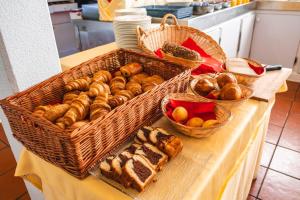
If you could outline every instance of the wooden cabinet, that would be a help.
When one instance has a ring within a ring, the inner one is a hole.
[[[274,64],[281,64],[285,67],[289,68],[293,68],[296,59],[297,51],[299,45],[300,39],[300,12],[294,12],[272,11],[258,11],[257,14],[253,36],[252,46],[251,51],[251,58],[255,59],[263,63]]]

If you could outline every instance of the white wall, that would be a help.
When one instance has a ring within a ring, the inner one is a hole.
[[[16,92],[21,91],[54,75],[61,71],[58,54],[47,2],[46,0],[0,0],[0,98],[3,98]],[[0,109],[0,119],[2,122],[6,134],[16,160],[18,160],[22,146],[12,136],[7,120],[3,114],[2,109]],[[43,199],[41,193],[36,191],[37,190],[27,184],[26,184],[30,195],[33,200]]]

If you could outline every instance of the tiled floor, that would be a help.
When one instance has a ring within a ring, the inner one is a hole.
[[[276,95],[276,102],[272,112],[260,168],[258,174],[257,179],[253,182],[251,190],[247,200],[300,200],[300,84],[291,82],[288,82],[289,92]],[[9,146],[2,127],[0,125],[0,200],[27,200],[31,198],[28,195],[23,181],[19,178],[14,177],[14,171],[16,166],[16,162]]]
[[[300,84],[298,83],[288,82],[289,91],[285,93],[277,94],[276,98],[276,102],[272,111],[270,122],[265,144],[260,168],[258,174],[257,179],[253,181],[250,193],[247,200],[300,200]]]

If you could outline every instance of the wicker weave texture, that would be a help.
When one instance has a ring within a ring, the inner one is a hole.
[[[160,102],[168,93],[175,92],[185,91],[188,85],[190,74],[190,70],[185,70],[182,66],[148,55],[135,52],[129,50],[119,49],[85,62],[69,70],[55,76],[43,82],[13,96],[0,101],[0,103],[8,119],[14,135],[25,147],[46,160],[64,169],[76,177],[83,178],[88,175],[88,170],[93,163],[100,159],[131,136],[134,131],[150,121],[156,119],[161,115],[160,106]],[[68,81],[85,76],[90,76],[101,69],[113,71],[130,62],[136,62],[141,63],[144,67],[144,71],[152,75],[157,74],[163,77],[166,81],[151,90],[140,95],[113,110],[105,116],[77,129],[72,132],[68,132],[61,129],[47,120],[33,116],[31,113],[35,106],[61,102],[64,91],[64,86]]]
[[[164,17],[159,28],[149,30],[145,31],[140,28],[137,29],[138,43],[139,47],[144,51],[153,54],[157,49],[161,48],[164,42],[166,41],[178,44],[180,44],[190,37],[209,55],[223,63],[226,61],[226,56],[222,48],[218,44],[215,40],[213,40],[210,36],[203,32],[194,28],[186,26],[180,26],[175,16],[171,14],[164,15]],[[170,16],[173,20],[175,25],[167,25],[166,22]]]

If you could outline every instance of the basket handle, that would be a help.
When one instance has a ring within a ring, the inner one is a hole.
[[[175,15],[169,13],[165,15],[164,16],[161,22],[160,27],[163,31],[164,30],[167,23],[166,22],[169,17],[172,18],[173,22],[173,23],[176,27],[177,28],[179,29],[180,27],[177,19]]]
[[[137,26],[136,33],[137,31],[137,37],[139,38],[143,36],[144,35],[148,36],[147,35],[147,34],[143,29],[141,26]]]

